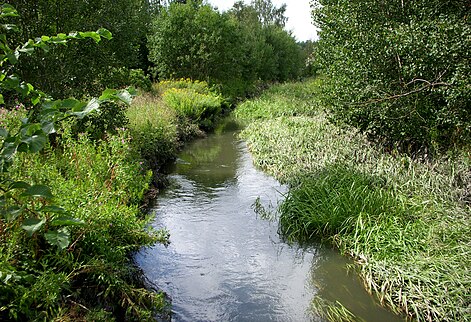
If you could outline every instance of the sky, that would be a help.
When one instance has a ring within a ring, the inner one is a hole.
[[[317,39],[317,35],[315,27],[311,24],[311,10],[309,4],[310,0],[272,0],[272,3],[277,7],[279,7],[286,2],[287,8],[285,14],[288,18],[286,29],[291,30],[298,41],[315,40]],[[236,1],[237,0],[207,0],[212,6],[217,7],[221,12],[231,8]],[[245,3],[249,4],[251,0],[244,0]]]

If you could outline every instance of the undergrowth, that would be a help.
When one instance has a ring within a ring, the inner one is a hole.
[[[323,239],[337,246],[341,252],[355,259],[367,289],[376,295],[384,305],[417,321],[471,321],[470,297],[471,237],[470,205],[471,177],[471,151],[467,150],[453,151],[446,155],[438,155],[433,158],[419,159],[394,151],[385,152],[370,143],[354,129],[341,129],[331,124],[315,98],[321,79],[303,83],[280,85],[267,91],[261,98],[242,104],[234,114],[249,124],[242,134],[254,156],[255,164],[291,187],[280,209],[280,233],[289,241],[304,241]],[[327,306],[321,315],[329,317],[336,312],[343,312],[338,318],[346,311],[340,306],[341,310]],[[323,305],[313,305],[319,311]],[[283,98],[278,100],[279,92]]]
[[[39,153],[19,154],[7,173],[5,182],[15,182],[15,186],[2,192],[9,195],[1,199],[3,209],[7,210],[0,219],[0,320],[61,321],[154,321],[157,313],[165,312],[167,304],[163,294],[147,289],[141,272],[132,261],[132,254],[141,248],[159,242],[167,242],[168,232],[164,230],[153,231],[149,224],[151,217],[146,215],[142,202],[161,166],[176,156],[177,150],[185,141],[202,134],[203,124],[211,127],[221,110],[221,102],[218,95],[210,90],[206,83],[184,80],[164,83],[167,88],[163,93],[170,91],[176,86],[184,85],[193,89],[179,89],[183,99],[195,97],[196,90],[207,93],[202,95],[213,103],[211,113],[200,114],[197,119],[178,110],[179,100],[166,104],[158,91],[143,93],[127,108],[115,105],[104,105],[102,111],[83,120],[65,119]],[[18,129],[27,111],[21,103],[13,110],[0,109],[0,125],[11,131]],[[24,215],[16,207],[7,203],[13,199],[33,219],[17,217]],[[187,109],[199,111],[201,106],[185,101]],[[47,218],[41,219],[34,217],[36,211],[42,211]],[[28,199],[23,198],[22,190],[27,192]]]

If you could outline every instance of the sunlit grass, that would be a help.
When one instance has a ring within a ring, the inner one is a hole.
[[[253,154],[256,165],[292,187],[280,209],[280,230],[286,239],[293,241],[320,239],[328,240],[339,248],[341,252],[355,259],[367,288],[379,297],[382,303],[419,321],[471,321],[470,297],[471,281],[470,275],[471,259],[471,155],[470,151],[454,151],[453,155],[436,156],[434,160],[419,160],[394,152],[385,153],[371,144],[354,129],[341,129],[329,122],[323,111],[312,97],[317,93],[316,82],[283,85],[273,88],[259,99],[242,104],[235,113],[249,124],[242,134]],[[325,307],[329,314],[340,313]]]

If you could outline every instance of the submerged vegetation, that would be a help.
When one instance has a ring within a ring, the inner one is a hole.
[[[462,150],[453,156],[419,159],[394,151],[389,153],[369,143],[364,136],[354,129],[340,128],[329,122],[317,99],[313,99],[307,109],[305,97],[321,90],[322,80],[318,79],[303,83],[273,86],[258,99],[241,104],[235,111],[235,115],[249,124],[242,134],[254,156],[256,164],[291,187],[284,202],[279,206],[280,232],[289,241],[309,241],[321,239],[332,243],[343,253],[355,259],[366,286],[385,305],[397,312],[420,321],[465,321],[470,319],[469,300],[471,286],[469,278],[471,240],[469,234],[471,228],[469,194],[471,166],[469,150]],[[346,310],[338,310],[338,303],[331,306],[315,305],[317,309],[327,308],[321,315],[328,316]],[[285,95],[281,101],[276,98],[281,93]]]

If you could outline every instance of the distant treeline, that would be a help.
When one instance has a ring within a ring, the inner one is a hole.
[[[96,1],[61,1],[39,0],[34,2],[19,0],[6,0],[18,10],[19,16],[13,20],[20,30],[9,35],[13,43],[21,43],[36,37],[81,31],[96,30],[103,27],[112,32],[114,38],[99,45],[91,40],[84,42],[71,42],[64,46],[51,47],[38,58],[22,58],[18,73],[21,77],[56,98],[97,94],[106,87],[116,88],[133,82],[137,84],[144,75],[130,70],[139,69],[155,79],[186,78],[205,80],[212,84],[222,84],[222,90],[229,95],[242,95],[257,81],[284,81],[299,77],[303,72],[306,54],[291,34],[283,29],[286,19],[284,15],[286,5],[276,9],[269,0],[254,0],[250,6],[238,1],[227,13],[222,13],[200,1],[102,0]]]

